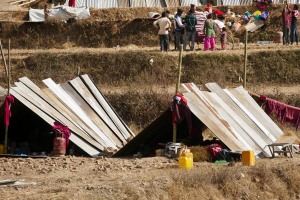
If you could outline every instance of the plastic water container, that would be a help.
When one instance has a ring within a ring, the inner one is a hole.
[[[192,168],[193,168],[193,155],[190,151],[190,150],[185,148],[185,149],[183,148],[180,155],[179,160],[179,168],[188,170]]]
[[[0,154],[4,154],[5,152],[5,146],[2,144],[0,144]]]
[[[254,166],[255,164],[255,158],[254,151],[250,150],[248,151],[242,151],[242,163],[245,165],[250,166]]]

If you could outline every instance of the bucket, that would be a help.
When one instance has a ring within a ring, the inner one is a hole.
[[[5,152],[5,145],[1,144],[0,145],[0,154],[4,154]]]
[[[182,147],[181,143],[174,143],[170,142],[166,145],[165,150],[165,155],[170,158],[178,158],[179,152]]]
[[[279,43],[279,44],[283,43],[283,32],[279,31],[275,33],[275,43]]]
[[[188,147],[184,146],[180,151],[179,160],[179,167],[180,169],[184,169],[188,170],[192,168],[193,168],[193,154],[189,151],[191,150],[186,148]]]
[[[255,158],[254,151],[252,150],[248,150],[250,151],[242,151],[242,162],[244,165],[253,166],[255,165]]]

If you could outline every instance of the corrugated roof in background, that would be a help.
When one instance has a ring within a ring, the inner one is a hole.
[[[118,0],[119,9],[120,8],[124,8],[129,7],[129,0]]]
[[[169,7],[176,7],[180,6],[180,4],[179,0],[165,0],[166,6]]]
[[[146,0],[146,3],[147,7],[166,7],[166,4],[164,0]]]
[[[200,0],[181,0],[181,6],[190,6],[190,4],[193,4],[199,6],[197,5],[201,5],[202,4],[198,1]]]
[[[252,0],[240,0],[240,5],[251,5],[252,4]]]
[[[130,0],[130,7],[146,7],[146,0]]]
[[[99,8],[116,8],[120,7],[118,5],[118,0],[108,0],[110,1],[106,0],[97,0],[99,1],[95,0],[89,0],[91,1],[98,2],[97,6],[102,6]]]
[[[232,6],[240,5],[240,1],[238,0],[223,0],[223,5],[234,5]]]

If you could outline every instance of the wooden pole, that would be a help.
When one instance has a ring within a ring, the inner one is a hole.
[[[244,62],[243,77],[243,86],[245,90],[246,88],[246,77],[247,79],[246,75],[247,59],[247,45],[248,35],[248,31],[246,28],[245,33],[245,38],[244,53]]]
[[[181,77],[182,63],[182,58],[183,46],[181,43],[179,46],[179,51],[180,49],[179,53],[178,66],[178,74],[177,78],[176,89],[175,94],[177,94],[179,89]],[[176,143],[177,131],[177,127],[176,123],[173,123],[173,143]]]
[[[10,63],[11,65],[10,58],[10,40],[9,38],[8,45],[8,61],[7,76],[7,85],[8,89],[7,96],[10,95]],[[8,126],[6,126],[5,129],[5,154],[9,153],[8,152]],[[9,110],[10,108],[11,104],[10,106],[9,104]]]
[[[8,78],[8,72],[6,60],[4,55],[3,50],[1,39],[0,40],[0,48],[2,59],[4,64],[5,70],[7,76]]]

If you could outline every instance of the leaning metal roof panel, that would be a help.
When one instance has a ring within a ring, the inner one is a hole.
[[[230,90],[220,88],[216,83],[205,84],[211,92],[206,92],[200,91],[200,89],[193,84],[183,84],[184,88],[189,92],[184,94],[188,100],[191,110],[201,121],[204,120],[205,125],[231,149],[234,150],[237,146],[241,152],[243,149],[252,150],[257,154],[262,152],[267,156],[271,155],[267,145],[271,144],[284,134],[280,129],[264,112],[252,98],[247,91],[240,87]],[[220,126],[223,130],[216,131],[216,126]],[[211,121],[204,119],[205,114]],[[194,93],[195,97],[191,96],[190,93]],[[196,95],[197,100],[194,100]],[[213,118],[211,114],[215,115]]]

